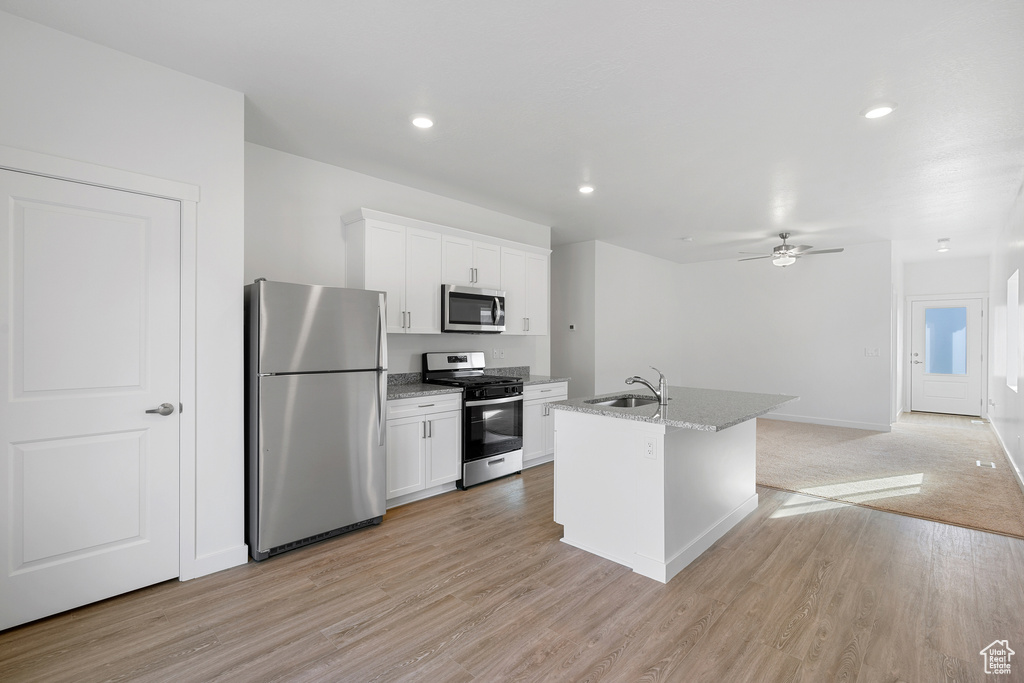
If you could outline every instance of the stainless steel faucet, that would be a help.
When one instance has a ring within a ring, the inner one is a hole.
[[[659,373],[659,385],[656,390],[652,384],[642,377],[635,375],[626,379],[625,384],[641,383],[648,387],[654,394],[661,406],[667,406],[668,397],[667,393],[667,382],[664,374],[653,366],[649,366]]]

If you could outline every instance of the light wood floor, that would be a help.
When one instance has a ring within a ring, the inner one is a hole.
[[[1008,639],[1018,653],[1014,675],[998,679],[1024,681],[1024,541],[765,489],[758,510],[665,586],[560,542],[561,527],[552,522],[552,466],[546,465],[509,479],[419,502],[388,512],[384,524],[307,548],[185,583],[168,582],[0,634],[0,681],[77,681],[110,680],[549,681],[985,681],[980,650],[995,639]]]

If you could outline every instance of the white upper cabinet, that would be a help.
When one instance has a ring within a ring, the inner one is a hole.
[[[443,261],[442,268],[444,284],[463,285],[497,290],[501,284],[500,245],[478,241],[446,234],[443,238]]]
[[[549,259],[548,254],[539,254],[506,247],[501,248],[501,287],[506,293],[506,334],[529,335],[543,336],[548,334]]]
[[[348,286],[387,292],[388,333],[410,333],[429,334],[440,333],[441,249],[441,235],[432,232],[373,220],[366,220],[350,227],[348,234]]]
[[[366,209],[344,216],[348,287],[385,291],[388,296],[388,333],[437,334],[441,332],[441,285],[448,284],[506,291],[506,334],[548,335],[549,265],[550,250],[497,238],[490,239],[466,231]]]
[[[527,308],[527,334],[542,336],[549,334],[549,266],[550,260],[548,254],[539,254],[528,252],[526,256]]]

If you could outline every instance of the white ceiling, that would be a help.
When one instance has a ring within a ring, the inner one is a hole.
[[[1024,180],[1024,3],[1019,0],[666,0],[646,2],[601,0],[304,0],[296,3],[277,0],[0,0],[2,10],[245,93],[247,141],[407,184],[552,226],[553,244],[599,239],[682,262],[739,257],[737,251],[770,251],[782,229],[795,234],[790,242],[828,248],[882,240],[897,240],[910,261],[933,255],[937,238],[952,237],[951,256],[986,254]],[[867,121],[858,112],[879,99],[899,104],[890,117]],[[437,125],[426,132],[409,125],[413,113],[431,114]],[[596,185],[592,196],[577,193],[583,181]]]

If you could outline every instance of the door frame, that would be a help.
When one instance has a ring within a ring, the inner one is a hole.
[[[988,420],[988,406],[989,388],[988,384],[989,352],[988,341],[989,337],[990,317],[987,293],[975,292],[974,293],[921,295],[906,296],[904,311],[904,336],[903,353],[905,358],[901,359],[903,366],[904,388],[901,413],[905,411],[910,412],[912,408],[912,365],[909,363],[913,337],[913,302],[939,302],[970,299],[980,299],[982,315],[981,336],[982,359],[980,371],[981,379],[981,419]]]
[[[179,366],[179,395],[183,408],[179,415],[179,580],[187,580],[204,574],[196,546],[196,276],[197,209],[201,189],[194,185],[0,145],[0,169],[13,171],[177,201],[181,207],[180,241]]]

